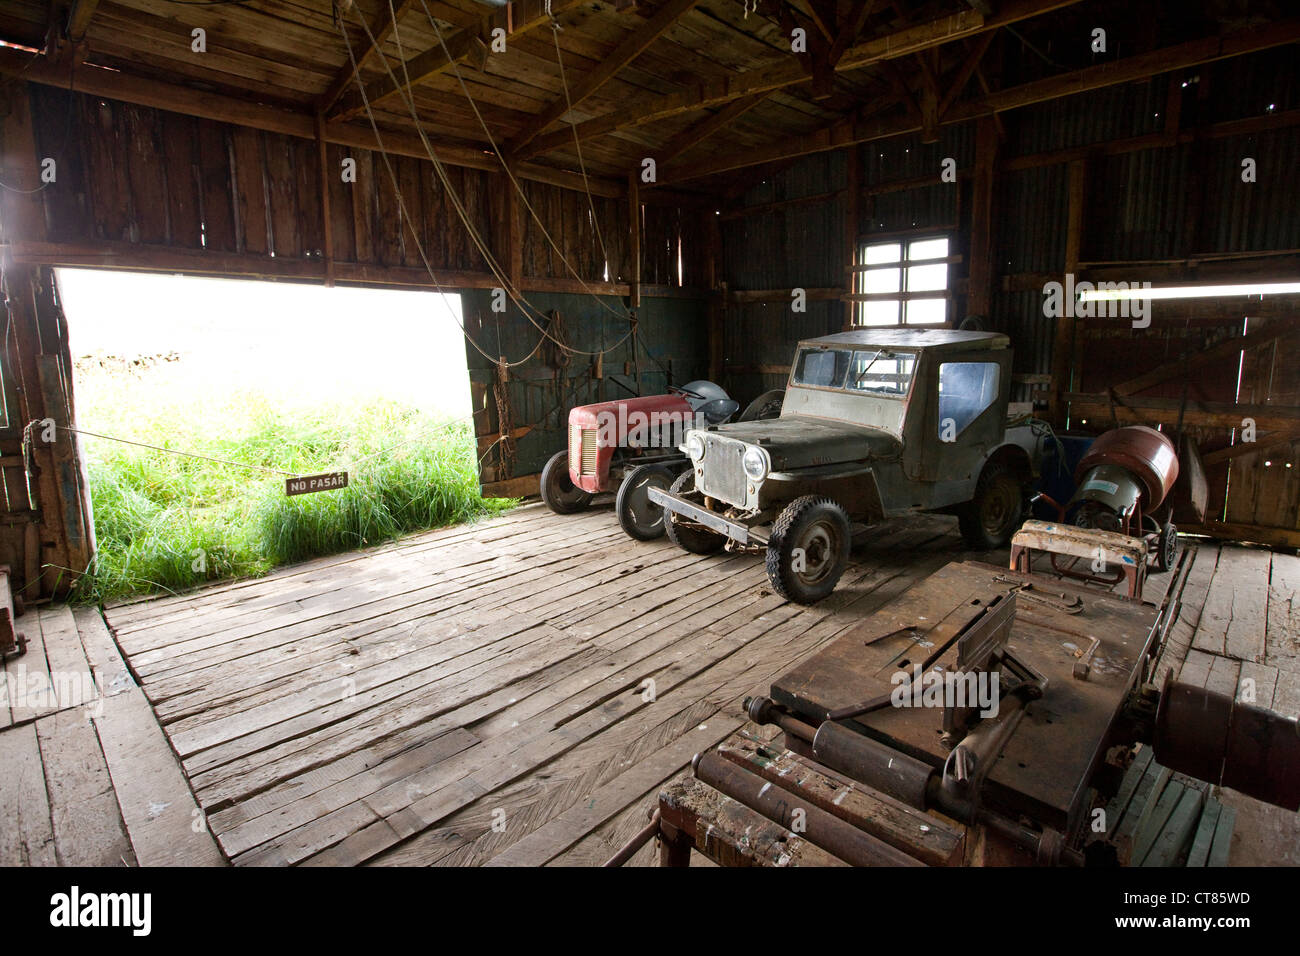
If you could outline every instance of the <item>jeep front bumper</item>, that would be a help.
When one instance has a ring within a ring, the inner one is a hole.
[[[646,490],[651,501],[687,519],[725,536],[741,545],[767,545],[767,538],[756,529],[728,519],[700,505],[656,487],[651,486]]]

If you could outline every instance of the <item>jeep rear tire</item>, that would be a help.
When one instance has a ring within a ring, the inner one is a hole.
[[[988,464],[979,478],[973,499],[960,509],[958,517],[960,530],[968,545],[975,550],[992,550],[1006,546],[1023,521],[1026,495],[1024,485],[1015,469],[1008,463],[999,461]]]
[[[851,541],[851,530],[848,516],[843,507],[831,499],[817,496],[803,496],[790,503],[777,518],[766,552],[766,569],[774,590],[782,597],[800,604],[813,604],[831,593],[847,566]]]
[[[664,508],[664,528],[669,540],[682,549],[695,554],[712,554],[722,549],[727,540],[724,535],[702,527]],[[676,478],[670,489],[670,493],[675,496],[682,496],[694,490],[694,472],[688,469]]]
[[[553,455],[543,468],[540,479],[540,494],[545,504],[555,513],[563,515],[573,514],[586,509],[590,505],[593,495],[575,486],[571,479],[568,461],[569,453],[565,449]]]
[[[621,484],[617,493],[615,510],[620,526],[630,537],[643,541],[655,540],[665,535],[665,509],[651,502],[648,496],[648,488],[655,487],[666,490],[672,486],[676,477],[676,472],[664,464],[643,464],[631,470]]]

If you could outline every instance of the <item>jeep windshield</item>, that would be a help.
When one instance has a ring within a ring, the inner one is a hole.
[[[915,370],[916,357],[914,353],[892,349],[835,349],[805,348],[800,350],[796,363],[793,379],[796,385],[869,394],[880,397],[901,399],[907,395]]]

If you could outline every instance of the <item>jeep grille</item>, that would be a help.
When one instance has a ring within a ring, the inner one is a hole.
[[[743,470],[742,462],[745,444],[705,432],[706,453],[703,460],[704,477],[702,483],[697,483],[697,487],[705,496],[717,499],[736,506],[744,506],[746,502],[746,477]]]
[[[576,473],[583,476],[595,475],[597,470],[597,428],[582,428],[576,425],[571,425],[569,440],[569,457],[572,468],[576,465]]]

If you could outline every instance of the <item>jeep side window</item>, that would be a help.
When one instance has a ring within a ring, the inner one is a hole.
[[[848,350],[820,349],[805,349],[800,352],[794,377],[795,384],[827,388],[842,388],[849,364],[850,354]]]
[[[997,396],[999,368],[998,363],[968,362],[941,363],[939,370],[938,426],[940,440],[950,441],[959,434],[993,403]]]
[[[849,390],[890,397],[902,397],[907,394],[915,369],[915,354],[908,352],[899,352],[884,349],[874,350],[854,351],[847,386]]]

